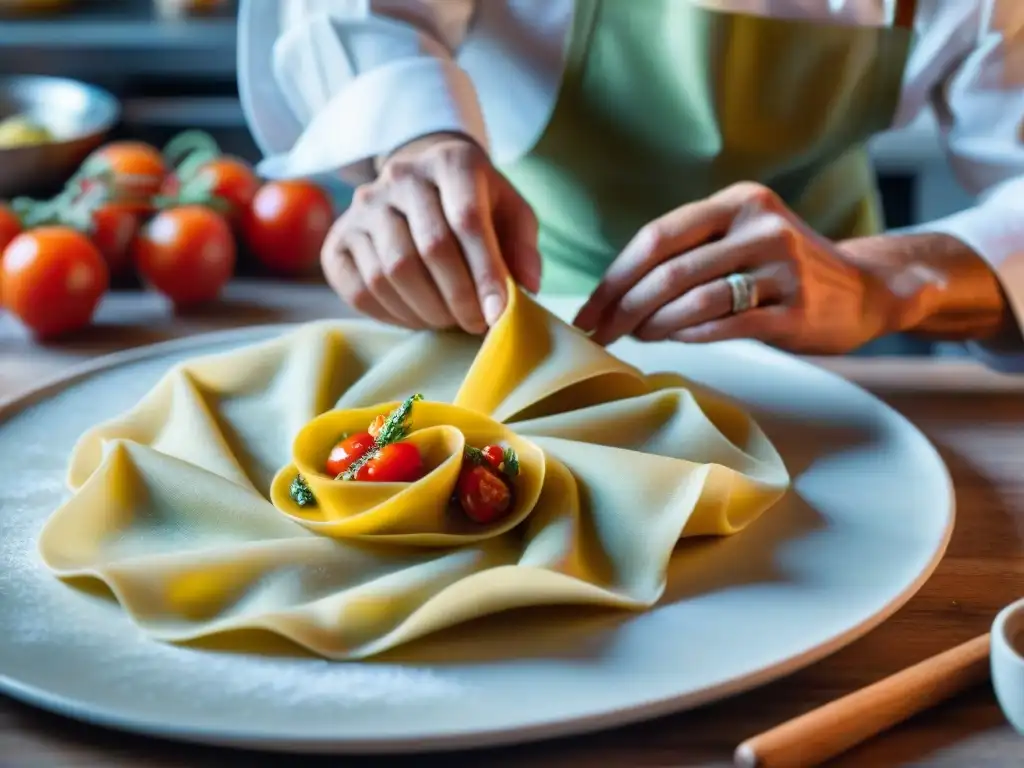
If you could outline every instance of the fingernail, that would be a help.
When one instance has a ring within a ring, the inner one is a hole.
[[[492,326],[498,321],[502,314],[504,309],[504,303],[501,297],[495,294],[490,294],[483,299],[482,306],[483,313],[488,326]]]

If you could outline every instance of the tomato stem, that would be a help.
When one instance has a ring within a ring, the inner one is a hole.
[[[205,161],[221,155],[221,148],[213,137],[208,133],[197,130],[189,130],[180,133],[173,137],[163,148],[162,155],[169,166],[180,169],[182,165],[196,155],[202,155]],[[182,175],[179,170],[178,176]]]
[[[96,176],[79,173],[72,177],[61,191],[52,198],[41,200],[23,197],[12,200],[11,205],[25,229],[55,225],[66,226],[87,235],[92,233],[94,228],[93,214],[101,207],[113,201],[108,175]]]
[[[177,195],[160,195],[153,198],[153,205],[156,210],[164,210],[187,205],[201,205],[209,208],[223,215],[230,213],[232,208],[230,202],[224,198],[213,193],[208,182],[203,177],[198,177],[190,182],[183,183]]]

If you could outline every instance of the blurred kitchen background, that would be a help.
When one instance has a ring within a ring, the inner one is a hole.
[[[43,74],[78,78],[107,88],[122,101],[123,118],[116,134],[162,144],[171,136],[190,127],[210,132],[227,152],[255,161],[259,154],[246,127],[237,96],[235,70],[236,55],[235,0],[0,0],[0,7],[21,6],[22,13],[0,15],[0,74]],[[890,227],[900,227],[962,209],[971,202],[946,167],[931,123],[925,120],[902,132],[880,137],[873,147]]]

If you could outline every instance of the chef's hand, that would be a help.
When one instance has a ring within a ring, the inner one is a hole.
[[[352,307],[379,320],[413,328],[458,328],[479,335],[500,316],[506,302],[506,280],[509,274],[520,284],[534,292],[539,289],[540,259],[537,250],[537,221],[530,207],[491,163],[484,151],[470,140],[456,135],[436,134],[407,145],[383,162],[378,179],[357,189],[351,206],[333,226],[322,251],[322,265],[329,284]]]
[[[645,226],[621,253],[576,318],[575,324],[603,345],[627,335],[650,341],[671,339],[687,342],[707,342],[737,338],[757,339],[792,352],[815,354],[846,353],[898,326],[899,300],[884,275],[855,260],[834,243],[816,234],[769,189],[753,183],[740,183],[702,201],[679,208]],[[733,313],[733,291],[727,277],[738,273],[746,276],[756,298],[756,306]]]

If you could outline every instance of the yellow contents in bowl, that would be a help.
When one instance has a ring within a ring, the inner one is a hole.
[[[43,144],[51,142],[56,138],[46,127],[34,122],[25,116],[17,115],[0,122],[0,149],[8,149]]]

